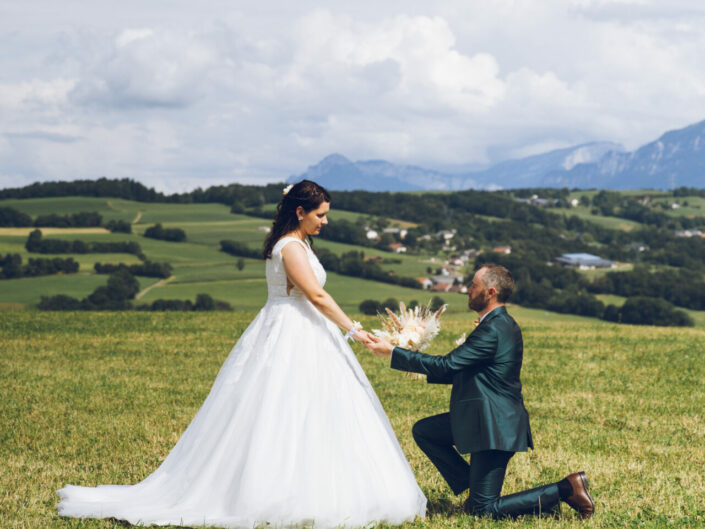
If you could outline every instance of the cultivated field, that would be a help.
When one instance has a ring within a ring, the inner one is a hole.
[[[104,228],[42,228],[44,234],[58,239],[92,241],[136,241],[150,261],[169,262],[173,267],[172,277],[141,294],[136,303],[149,303],[157,299],[195,299],[196,294],[205,293],[228,302],[237,310],[258,310],[264,303],[267,296],[263,261],[246,258],[242,272],[235,267],[238,258],[219,251],[221,240],[228,239],[246,243],[252,248],[261,248],[266,232],[262,229],[271,225],[271,220],[230,213],[229,208],[220,204],[180,204],[146,203],[110,198],[62,197],[18,200],[0,200],[0,206],[12,207],[31,215],[50,212],[61,215],[85,211],[96,211],[103,216],[103,221],[120,220],[133,222],[133,234],[108,233]],[[30,308],[38,303],[41,295],[65,294],[80,298],[90,294],[96,287],[105,283],[107,276],[94,274],[94,262],[135,264],[141,261],[133,254],[72,254],[73,258],[80,264],[80,272],[75,275],[14,279],[0,281],[0,310],[17,310]],[[336,298],[345,310],[356,310],[362,300],[371,298],[380,301],[392,297],[408,302],[415,299],[423,303],[432,297],[428,292],[329,273],[326,287]],[[338,254],[353,250],[402,261],[381,266],[407,277],[428,276],[427,267],[435,269],[443,265],[439,257],[411,256],[318,239],[315,246],[329,249]],[[25,262],[32,257],[53,257],[26,252],[24,245],[31,228],[0,228],[0,254],[19,253]],[[162,223],[165,228],[182,228],[187,234],[187,242],[175,243],[142,237],[145,230],[156,222]],[[444,295],[452,311],[464,311],[465,298],[456,294]],[[352,212],[332,210],[329,218],[353,221],[362,215]],[[144,290],[156,283],[156,279],[139,277],[140,287]],[[411,223],[394,222],[407,227]]]
[[[510,464],[504,494],[563,478],[569,471],[586,470],[598,508],[593,519],[584,523],[566,508],[559,519],[498,521],[471,518],[460,512],[461,498],[455,498],[412,440],[410,430],[415,419],[446,410],[449,389],[408,379],[356,345],[356,352],[384,406],[429,503],[428,518],[405,527],[432,528],[632,528],[703,527],[705,523],[704,439],[705,373],[702,350],[705,333],[702,329],[672,329],[615,325],[509,307],[525,331],[524,395],[531,417],[537,450],[516,455]],[[0,415],[3,427],[0,433],[0,526],[6,528],[116,528],[128,526],[118,521],[78,520],[57,517],[55,490],[66,484],[134,483],[146,477],[165,457],[203,401],[222,362],[255,313],[53,313],[5,312],[0,320]],[[430,350],[439,353],[450,349],[455,338],[470,327],[470,313],[444,316],[444,330]],[[375,322],[362,318],[368,328]]]

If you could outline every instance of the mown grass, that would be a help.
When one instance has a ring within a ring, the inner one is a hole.
[[[455,498],[412,439],[410,429],[415,420],[447,409],[449,388],[412,380],[387,367],[388,361],[374,357],[356,345],[355,350],[383,404],[429,503],[428,518],[404,526],[422,528],[621,528],[702,527],[705,523],[703,467],[705,462],[703,409],[705,402],[702,330],[623,326],[568,319],[539,318],[542,313],[509,308],[523,327],[525,341],[524,396],[530,415],[537,450],[516,455],[510,464],[503,493],[510,493],[559,479],[571,471],[586,470],[597,506],[595,518],[583,523],[567,508],[558,520],[519,519],[511,522],[470,518],[460,511],[461,498]],[[150,474],[162,461],[202,403],[224,359],[255,313],[5,313],[0,321],[0,416],[3,426],[0,435],[0,525],[4,528],[104,528],[127,527],[116,520],[77,520],[57,516],[55,490],[67,484],[135,483]],[[436,354],[450,349],[455,338],[470,327],[471,313],[444,316],[444,329],[430,350]],[[374,325],[372,318],[361,318],[368,328]]]

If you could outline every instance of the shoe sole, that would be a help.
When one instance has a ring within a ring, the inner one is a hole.
[[[584,472],[580,472],[579,475],[582,481],[587,495],[590,500],[592,507],[592,513],[586,515],[584,514],[581,516],[584,518],[590,518],[594,513],[595,509],[595,505],[594,501],[589,492],[589,480]]]

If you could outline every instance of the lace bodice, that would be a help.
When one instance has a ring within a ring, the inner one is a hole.
[[[284,237],[275,244],[272,250],[272,257],[266,260],[266,277],[268,289],[268,300],[293,298],[305,298],[304,294],[295,286],[287,296],[287,277],[283,265],[281,252],[283,248],[287,243],[298,244],[302,245],[306,250],[311,267],[320,285],[324,286],[326,279],[326,273],[315,254],[308,244],[295,237]]]

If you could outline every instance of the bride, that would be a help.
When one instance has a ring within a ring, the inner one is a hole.
[[[272,229],[265,242],[266,275],[269,299],[230,352],[201,408],[162,464],[154,472],[136,485],[67,486],[59,491],[58,513],[63,516],[122,519],[136,525],[174,525],[246,528],[268,524],[281,527],[307,525],[322,529],[340,526],[354,527],[381,522],[396,524],[424,516],[426,502],[381,405],[345,338],[367,343],[370,336],[342,311],[323,287],[326,275],[309,243],[326,223],[331,197],[323,187],[305,179],[287,190],[278,206]]]

